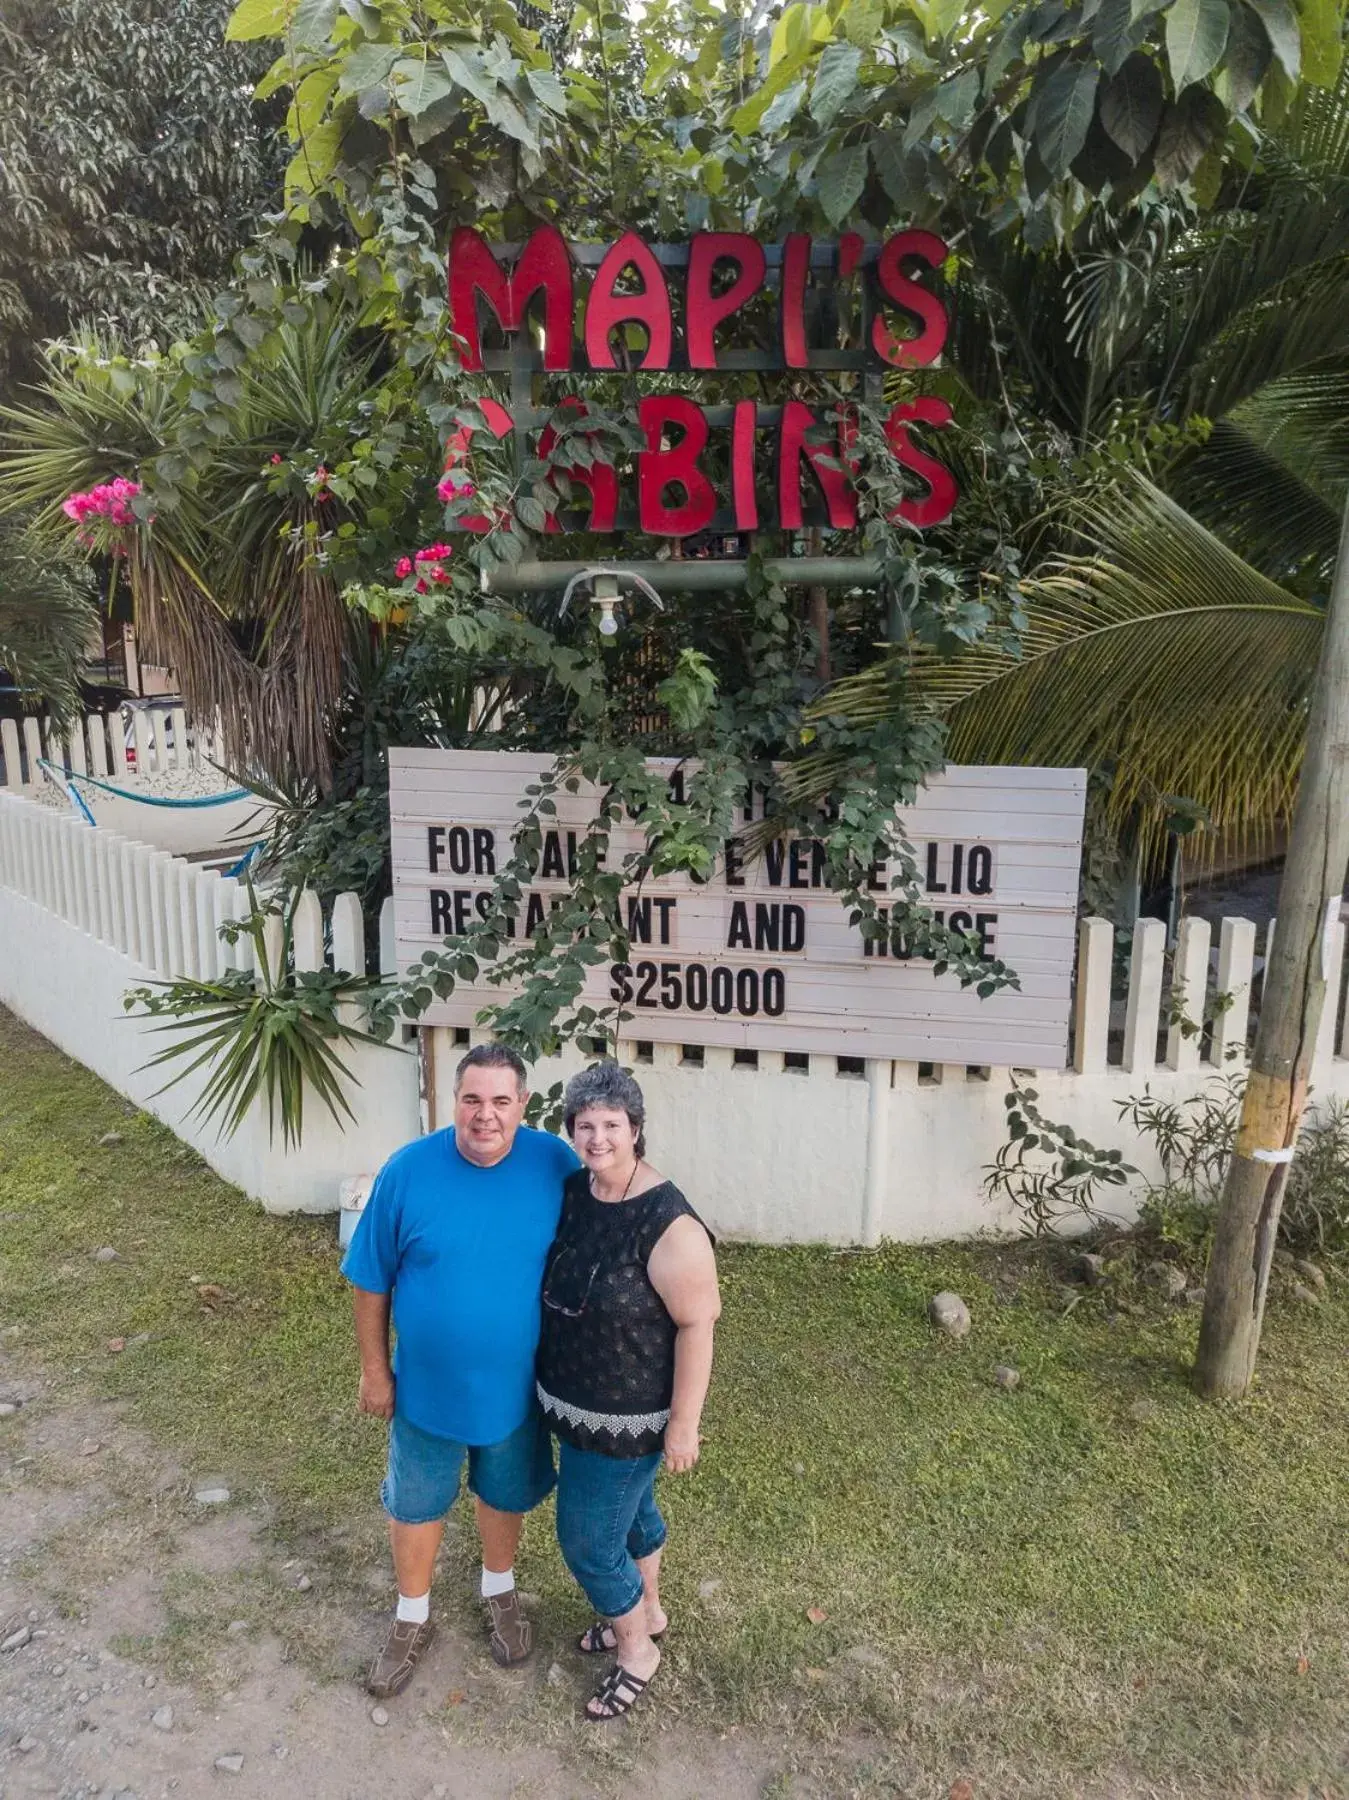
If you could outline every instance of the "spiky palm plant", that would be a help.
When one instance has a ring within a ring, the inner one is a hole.
[[[237,402],[217,417],[218,435],[210,459],[181,482],[167,501],[149,491],[137,504],[143,517],[123,546],[137,629],[151,658],[175,669],[187,703],[199,719],[219,720],[231,761],[288,779],[309,778],[325,791],[330,779],[329,723],[341,699],[346,620],[338,587],[321,552],[320,537],[348,516],[349,505],[313,485],[320,445],[363,435],[358,410],[368,390],[370,367],[352,320],[316,304],[302,323],[284,325],[239,373]],[[177,362],[157,357],[130,358],[91,340],[49,351],[42,383],[33,402],[0,408],[0,511],[24,508],[55,542],[75,535],[60,510],[67,495],[117,476],[140,477],[177,450],[184,403]]]

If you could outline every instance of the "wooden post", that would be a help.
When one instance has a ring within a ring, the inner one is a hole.
[[[1232,1156],[1225,1181],[1206,1281],[1206,1297],[1196,1364],[1197,1389],[1209,1398],[1240,1397],[1247,1392],[1254,1370],[1288,1166],[1300,1127],[1327,988],[1331,925],[1337,921],[1349,853],[1349,507],[1347,503],[1314,691],[1294,819],[1278,900],[1278,929],[1265,975],[1260,1018]]]

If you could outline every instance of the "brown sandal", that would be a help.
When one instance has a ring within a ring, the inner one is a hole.
[[[489,1649],[498,1666],[515,1667],[527,1660],[533,1650],[533,1626],[520,1605],[518,1592],[513,1589],[487,1600],[492,1627],[489,1637]]]
[[[577,1642],[577,1650],[584,1655],[613,1654],[617,1646],[616,1635],[610,1643],[605,1641],[604,1633],[614,1634],[612,1624],[602,1619],[597,1619],[581,1636]],[[658,1642],[665,1636],[669,1624],[660,1631],[650,1634],[652,1642]]]
[[[649,1679],[645,1680],[616,1664],[606,1676],[583,1710],[583,1717],[590,1723],[606,1723],[622,1717],[634,1706],[649,1685]],[[609,1710],[600,1713],[592,1712],[589,1705],[593,1702],[598,1702]]]
[[[429,1620],[421,1624],[394,1620],[385,1643],[366,1679],[367,1692],[378,1699],[391,1698],[401,1692],[411,1680],[421,1656],[435,1635],[435,1624]]]

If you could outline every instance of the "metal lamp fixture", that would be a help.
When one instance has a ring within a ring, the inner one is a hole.
[[[589,589],[591,606],[597,609],[596,626],[602,638],[612,640],[617,636],[622,620],[620,609],[620,584],[625,582],[645,596],[659,612],[664,610],[664,602],[651,583],[633,571],[619,568],[598,566],[580,569],[567,582],[559,608],[559,614],[566,614],[574,591],[578,588]]]

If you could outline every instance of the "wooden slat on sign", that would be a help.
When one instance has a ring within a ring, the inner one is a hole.
[[[868,948],[823,878],[822,861],[809,842],[779,843],[752,861],[737,834],[762,814],[762,798],[750,795],[710,880],[699,884],[682,875],[648,880],[623,897],[632,946],[627,965],[597,967],[586,983],[585,1000],[596,1007],[623,1006],[622,1035],[656,1042],[940,1062],[1051,1067],[1066,1062],[1085,776],[1074,769],[952,768],[933,778],[903,817],[928,902],[959,929],[982,933],[988,950],[1016,969],[1022,986],[985,999],[886,946]],[[548,755],[486,751],[395,750],[390,753],[395,945],[400,971],[475,922],[512,850],[528,786],[553,769]],[[594,814],[597,792],[557,793],[554,813],[544,818],[545,859],[522,904],[516,941],[521,943],[568,884],[568,863]],[[509,991],[483,980],[431,1005],[425,1024],[471,1026],[484,1006],[500,1002]],[[645,843],[640,823],[631,820],[611,832],[608,861],[614,867]],[[656,758],[652,771],[692,781],[692,767]],[[890,897],[889,870],[877,870],[873,889],[879,905]]]

